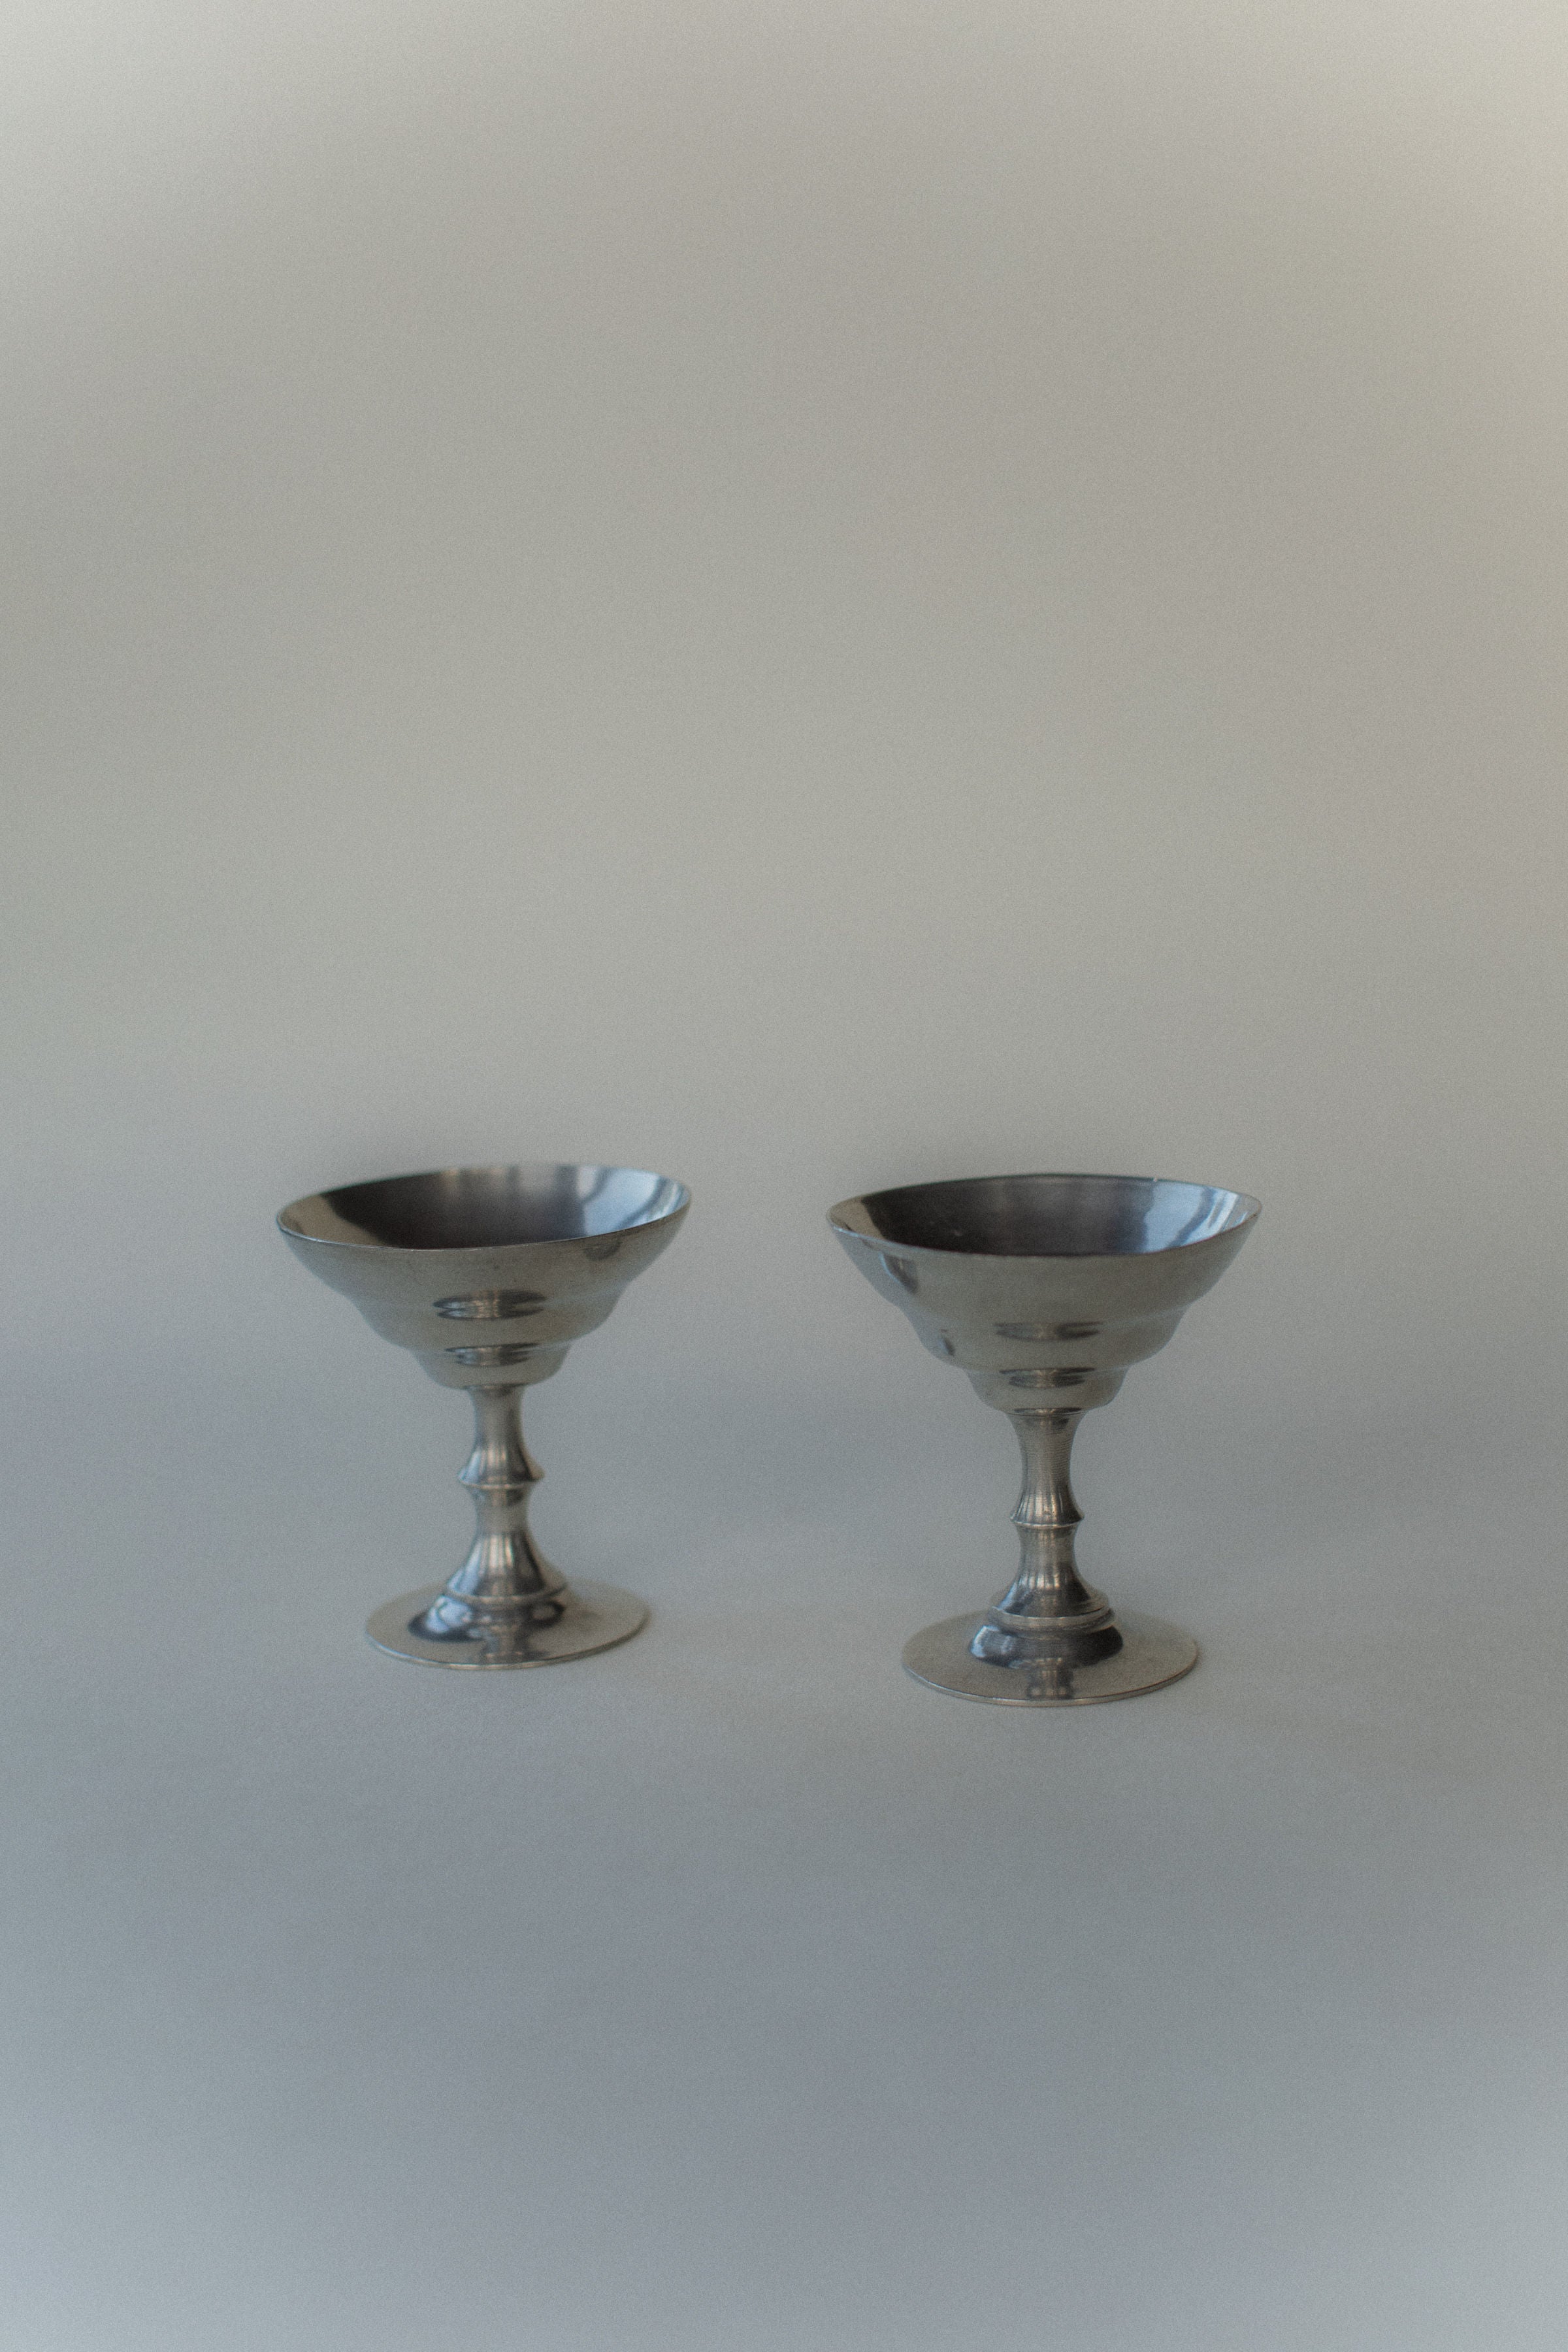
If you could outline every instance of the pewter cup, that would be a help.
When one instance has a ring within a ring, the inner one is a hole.
[[[1260,1211],[1247,1194],[1170,1180],[1103,1175],[1032,1174],[904,1186],[839,1202],[828,1218],[845,1248],[879,1291],[907,1315],[926,1348],[967,1372],[980,1397],[1010,1415],[1022,1448],[1025,1483],[1015,1515],[1023,1552],[1017,1577],[988,1611],[949,1619],[913,1636],[902,1655],[912,1676],[967,1698],[1038,1706],[1093,1703],[1154,1689],[1189,1672],[1198,1658],[1195,1642],[1175,1626],[1119,1611],[1079,1575],[1074,1551],[1080,1516],[1068,1479],[1070,1450],[1081,1414],[1113,1399],[1128,1368],[1166,1345],[1185,1308],[1210,1288],[1236,1255]]]
[[[559,1371],[571,1344],[605,1320],[623,1289],[658,1256],[678,1232],[690,1199],[684,1185],[653,1172],[616,1167],[542,1164],[451,1170],[378,1180],[306,1197],[283,1209],[277,1221],[291,1249],[310,1270],[353,1300],[377,1333],[410,1350],[438,1384],[471,1391],[477,1427],[473,1451],[459,1477],[474,1496],[479,1528],[466,1560],[448,1580],[388,1602],[371,1617],[366,1631],[377,1646],[405,1658],[445,1666],[524,1667],[580,1656],[629,1639],[647,1621],[646,1604],[615,1587],[567,1580],[540,1551],[528,1528],[529,1495],[542,1475],[522,1441],[520,1392]]]

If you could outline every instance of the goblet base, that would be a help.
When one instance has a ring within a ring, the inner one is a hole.
[[[512,1643],[501,1650],[476,1636],[433,1638],[415,1630],[415,1623],[442,1595],[446,1588],[437,1584],[385,1603],[367,1621],[366,1633],[374,1646],[400,1657],[436,1666],[475,1669],[510,1669],[550,1664],[593,1654],[625,1642],[640,1631],[648,1618],[647,1605],[635,1596],[612,1586],[585,1581],[572,1584],[559,1616],[551,1622],[521,1628]]]
[[[969,1646],[990,1615],[978,1612],[936,1623],[913,1635],[902,1651],[904,1668],[916,1679],[962,1697],[996,1704],[1050,1706],[1100,1703],[1159,1688],[1189,1673],[1199,1656],[1195,1640],[1175,1626],[1137,1614],[1118,1612],[1111,1625],[1096,1633],[1061,1637],[1038,1657],[1011,1664],[994,1664],[973,1656]]]

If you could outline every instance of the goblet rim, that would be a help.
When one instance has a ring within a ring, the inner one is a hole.
[[[512,1252],[559,1248],[638,1232],[656,1230],[682,1216],[690,1204],[691,1192],[684,1182],[650,1169],[616,1162],[558,1162],[517,1160],[468,1163],[371,1177],[318,1189],[294,1199],[277,1213],[276,1224],[285,1236],[321,1248],[384,1255],[463,1257],[492,1256],[498,1249]],[[657,1213],[595,1232],[562,1233],[518,1240],[498,1239],[465,1243],[436,1242],[395,1242],[311,1232],[299,1215],[318,1202],[331,1205],[337,1197],[374,1187],[426,1183],[463,1177],[492,1178],[521,1175],[542,1180],[563,1176],[645,1178],[653,1188],[673,1187],[675,1197]]]
[[[986,1259],[1006,1264],[1100,1263],[1173,1257],[1210,1242],[1231,1238],[1249,1231],[1261,1213],[1262,1204],[1256,1197],[1230,1187],[1192,1180],[1097,1171],[1033,1171],[931,1180],[923,1182],[881,1187],[840,1200],[826,1214],[834,1233],[898,1255],[942,1259]],[[1207,1232],[1145,1250],[1010,1250],[957,1247],[900,1239],[871,1228],[869,1202],[920,1193],[931,1193],[984,1184],[1017,1184],[1041,1181],[1168,1188],[1226,1196],[1235,1212],[1228,1222]],[[856,1222],[857,1211],[867,1222]]]

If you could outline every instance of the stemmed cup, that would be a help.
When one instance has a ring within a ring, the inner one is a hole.
[[[948,1619],[912,1636],[902,1656],[915,1677],[968,1699],[1041,1706],[1091,1703],[1149,1691],[1185,1675],[1196,1662],[1197,1643],[1180,1628],[1120,1610],[1079,1574],[1074,1548],[1080,1514],[1069,1481],[1070,1451],[1082,1414],[1112,1400],[1128,1369],[1166,1345],[1184,1310],[1215,1283],[1243,1244],[1260,1210],[1248,1195],[1207,1185],[1133,1176],[1041,1173],[908,1185],[843,1201],[829,1213],[832,1229],[873,1286],[907,1316],[925,1347],[967,1374],[981,1399],[1009,1414],[1023,1451],[1023,1489],[1014,1515],[1022,1548],[1017,1575],[989,1608]]]
[[[366,1627],[375,1644],[404,1658],[443,1666],[526,1667],[577,1657],[626,1640],[647,1622],[646,1604],[612,1586],[566,1579],[539,1549],[528,1528],[529,1497],[542,1474],[522,1441],[521,1391],[557,1373],[572,1343],[605,1322],[624,1287],[662,1252],[679,1228],[690,1198],[680,1182],[647,1171],[593,1165],[540,1164],[462,1168],[377,1180],[307,1196],[284,1208],[277,1221],[289,1247],[315,1275],[353,1299],[377,1333],[411,1351],[436,1382],[471,1392],[476,1423],[474,1447],[458,1477],[473,1496],[479,1527],[464,1563],[448,1579],[383,1605]]]

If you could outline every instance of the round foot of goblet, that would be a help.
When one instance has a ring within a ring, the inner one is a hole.
[[[624,1643],[641,1630],[648,1617],[647,1605],[635,1596],[612,1586],[579,1581],[571,1587],[558,1616],[547,1623],[523,1625],[503,1643],[461,1632],[434,1638],[416,1628],[446,1589],[434,1585],[384,1604],[367,1621],[366,1633],[374,1645],[389,1654],[431,1665],[476,1669],[508,1669],[544,1665],[586,1655]]]
[[[1190,1673],[1199,1655],[1195,1641],[1178,1627],[1140,1615],[1118,1612],[1112,1625],[1092,1633],[1068,1637],[1037,1658],[1006,1665],[974,1657],[969,1645],[988,1620],[988,1612],[952,1618],[929,1627],[911,1637],[902,1653],[904,1668],[918,1680],[962,1697],[991,1703],[1043,1706],[1094,1704],[1129,1696],[1161,1687]]]

